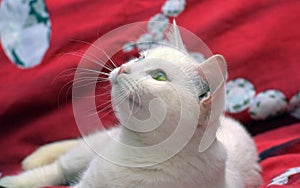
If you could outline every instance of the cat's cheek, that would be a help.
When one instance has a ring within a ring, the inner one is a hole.
[[[157,95],[157,93],[166,91],[170,90],[170,88],[168,82],[164,81],[157,81],[151,78],[152,79],[145,80],[143,84],[143,88],[147,89],[148,92],[154,95]]]

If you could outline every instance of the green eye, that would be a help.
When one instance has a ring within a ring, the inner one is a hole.
[[[152,74],[152,78],[158,81],[167,81],[167,77],[165,73],[166,72],[161,71],[157,71]]]

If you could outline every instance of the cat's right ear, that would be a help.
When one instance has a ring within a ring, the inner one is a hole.
[[[205,78],[207,78],[211,79],[211,81],[215,80],[212,84],[219,84],[216,82],[220,82],[222,80],[226,80],[228,75],[227,72],[227,67],[226,62],[223,56],[221,55],[213,55],[213,56],[205,60],[204,62],[200,63],[200,69],[204,74]]]
[[[212,144],[216,137],[216,132],[220,125],[220,116],[223,114],[225,105],[225,89],[224,85],[227,78],[227,68],[225,59],[220,55],[214,55],[199,65],[201,74],[205,79],[208,83],[210,92],[209,92],[207,97],[203,98],[200,102],[200,106],[207,106],[209,111],[207,114],[208,115],[208,119],[204,126],[206,126],[205,131],[200,143],[199,147],[199,151],[202,152],[209,148],[211,144]]]

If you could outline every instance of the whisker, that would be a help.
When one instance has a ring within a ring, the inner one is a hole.
[[[95,56],[96,60],[99,60],[93,63],[97,63],[96,64],[103,67],[111,71],[115,68],[110,66],[108,66],[110,65],[105,62],[103,61],[105,60],[98,58],[100,57]],[[100,64],[101,63],[103,64]]]
[[[90,85],[96,85],[98,83],[104,83],[102,81],[99,81],[95,82],[91,82],[84,84],[79,85],[77,86],[73,86],[73,88],[79,88],[86,87]],[[84,82],[83,80],[82,82]],[[91,89],[91,88],[90,87],[90,89]]]
[[[132,110],[134,114],[135,113],[138,111],[141,104],[141,98],[139,94],[140,92],[140,83],[145,79],[141,79],[141,80],[136,81],[138,82],[134,81],[134,84],[132,84],[134,93],[134,97],[138,97],[137,98],[137,104],[133,103],[133,106],[136,105],[140,105],[138,106],[137,107],[135,111]],[[134,99],[135,102],[135,98]]]
[[[110,65],[106,64],[107,63],[103,61],[105,60],[98,58],[100,57],[98,57],[94,55],[91,57],[93,57],[97,60],[99,61],[94,62],[97,64],[104,67],[109,70],[111,71],[115,68],[108,66]],[[104,64],[99,64],[99,63],[103,63]]]
[[[90,115],[93,115],[101,113],[107,110],[107,109],[111,109],[109,110],[104,114],[98,117],[100,118],[100,119],[104,117],[114,111],[114,106],[116,106],[121,103],[127,98],[125,97],[121,97],[117,100],[115,100],[116,104],[110,103],[112,104],[107,105],[106,107],[101,109],[102,110],[99,110],[96,112]]]
[[[86,81],[94,81],[98,83],[99,82],[105,82],[109,81],[109,79],[103,78],[97,77],[99,78],[91,77],[83,77],[81,78],[77,78],[73,80],[74,83]]]
[[[98,117],[101,119],[105,117],[107,115],[115,111],[112,109],[108,111],[104,114]]]
[[[100,81],[98,80],[103,81],[109,81],[109,79],[108,78],[98,77],[80,77],[82,78],[77,78],[73,80],[74,82],[82,80],[92,81],[92,80],[96,81]]]
[[[136,89],[137,91],[136,92],[138,100],[138,104],[141,105],[141,100],[142,102],[140,95],[140,91],[141,91],[140,87],[137,86],[139,86],[137,82],[136,84]],[[136,112],[135,111],[135,113],[136,113]]]
[[[106,52],[102,49],[97,46],[96,46],[92,43],[87,42],[78,40],[73,40],[75,41],[90,45],[101,51],[106,57],[107,59],[108,57],[108,59],[113,65],[113,67],[114,65],[116,69],[118,67],[112,60]]]
[[[110,88],[112,86],[110,84],[106,86],[102,86],[101,88],[96,88],[96,90],[100,90]]]
[[[98,114],[105,112],[105,114],[102,114],[100,118],[102,118],[106,115],[114,111],[114,107],[118,106],[120,104],[125,101],[128,97],[130,93],[133,93],[133,101],[138,100],[138,104],[141,104],[142,98],[141,100],[140,92],[141,88],[140,85],[144,79],[139,80],[134,82],[131,80],[126,79],[126,83],[125,81],[123,87],[121,87],[114,91],[112,92],[114,93],[110,94],[114,96],[114,98],[103,102],[95,107],[97,108],[95,109],[100,109],[90,114],[91,116],[96,114],[100,115]],[[135,110],[134,109],[134,105],[138,105],[135,103],[134,102],[130,108],[131,111]],[[107,94],[109,93],[102,93],[100,94],[101,96]],[[109,85],[105,87],[112,87]],[[91,112],[94,110],[92,109],[89,111]],[[103,87],[102,87],[98,89],[103,89]]]
[[[124,99],[125,101],[129,93],[129,92],[128,90],[125,94],[124,92],[126,92],[122,89],[119,90],[121,91],[117,92],[121,94],[119,95],[118,95],[114,101],[116,102],[114,103],[110,103],[112,104],[107,107],[109,108],[113,108],[106,113],[99,117],[99,118],[103,118],[104,117],[108,114],[114,111],[113,107],[118,105],[124,101]],[[100,110],[96,113],[100,113],[104,111],[103,110]],[[111,99],[110,101],[112,101]]]
[[[128,94],[129,93],[124,90],[125,89],[120,88],[118,92],[113,93],[111,94],[114,95],[116,93],[118,94],[115,95],[114,102],[114,104],[118,104],[118,102],[122,100],[127,98]],[[110,101],[111,103],[113,101],[112,97]]]
[[[58,97],[58,101],[60,101],[59,98],[61,95],[64,89],[66,88],[65,100],[68,101],[68,97],[71,89],[72,88],[72,84],[73,80],[71,80],[69,81],[62,86],[59,91]]]
[[[70,68],[62,71],[57,75],[56,76],[52,81],[51,84],[52,84],[59,78],[67,77],[71,77],[72,76],[73,77],[76,71],[76,68]],[[70,71],[71,71],[71,73],[65,74],[66,72]]]
[[[110,71],[112,71],[113,68],[109,66],[101,59],[95,56],[93,57],[96,59],[91,59],[94,58],[90,56],[90,57],[85,55],[84,52],[74,52],[70,53],[63,53],[66,55],[70,55],[79,57],[85,59],[94,63],[98,65],[103,68],[105,68]]]
[[[93,73],[102,74],[108,76],[111,74],[104,72],[92,69],[89,69],[80,67],[76,69],[79,69],[77,70],[84,71],[82,70]]]
[[[94,95],[90,95],[79,97],[82,98],[84,99],[85,98],[95,98],[105,96],[107,96],[111,93],[108,91],[100,94]]]
[[[113,101],[110,100],[107,100],[107,101],[101,104],[96,106],[97,109],[107,104],[109,104]]]
[[[112,94],[110,93],[112,92],[108,91],[100,94],[95,95],[95,97],[106,96],[104,95]]]

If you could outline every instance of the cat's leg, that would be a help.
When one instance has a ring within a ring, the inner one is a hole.
[[[70,151],[59,157],[59,159],[50,164],[30,170],[24,172],[18,175],[14,176],[5,177],[0,180],[0,186],[8,188],[33,188],[45,186],[61,185],[68,182],[72,182],[78,178],[80,178],[80,174],[85,170],[94,157],[96,153],[92,149],[98,148],[102,148],[106,143],[107,139],[111,135],[104,132],[97,132],[93,134],[82,139],[78,140],[78,144],[73,147]],[[118,133],[118,129],[116,128],[110,130],[111,133],[116,134]]]
[[[59,185],[66,183],[63,174],[63,170],[61,166],[58,161],[56,161],[48,165],[30,170],[29,170],[18,175],[5,177],[1,179],[0,180],[0,185],[1,187],[10,188],[35,188],[44,186]]]
[[[24,172],[18,175],[14,176],[10,176],[0,179],[0,186],[8,188],[35,188],[44,186],[48,186],[61,185],[66,183],[73,179],[77,179],[79,173],[80,173],[86,168],[93,157],[94,153],[86,143],[81,139],[78,144],[79,145],[74,146],[71,150],[63,155],[57,160],[50,164],[30,170]]]
[[[73,140],[59,141],[45,145],[39,148],[31,154],[25,158],[22,162],[22,168],[25,170],[29,170],[46,165],[51,163],[58,159],[60,156],[64,154],[75,146],[78,142],[78,140]]]
[[[238,122],[232,119],[226,117],[222,119],[222,125],[218,131],[218,139],[223,143],[227,150],[228,157],[227,162],[227,166],[234,166],[239,173],[243,181],[246,188],[258,188],[262,184],[261,171],[258,161],[258,155],[256,149],[255,143],[251,137],[246,131],[244,127]]]

